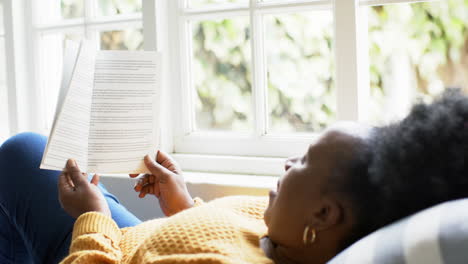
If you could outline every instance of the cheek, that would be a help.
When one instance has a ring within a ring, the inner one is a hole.
[[[264,213],[264,220],[267,227],[269,227],[271,223],[271,219],[274,212],[274,208],[275,200],[276,196],[271,193],[270,191],[269,202],[268,206]]]
[[[268,228],[268,234],[270,238],[277,237],[281,237],[284,230],[284,225],[286,224],[288,217],[287,218],[288,211],[287,213],[287,208],[281,208],[281,201],[278,199],[270,196],[270,202],[264,214],[264,219],[266,224]]]
[[[282,201],[280,195],[270,204],[268,208],[265,212],[265,221],[267,225],[268,229],[268,236],[276,243],[288,247],[296,247],[300,241],[300,234],[302,234],[300,230],[302,228],[303,212],[298,213],[295,207],[289,204],[283,204],[287,201]]]
[[[267,227],[269,227],[270,224],[271,210],[269,206],[265,211],[264,214],[264,221]]]

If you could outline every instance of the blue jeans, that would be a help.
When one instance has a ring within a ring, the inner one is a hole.
[[[68,254],[73,226],[75,220],[66,214],[61,207],[58,200],[57,179],[60,172],[38,169],[46,143],[46,137],[32,133],[23,133],[15,136],[6,141],[0,148],[0,263],[57,263]],[[120,228],[138,225],[141,221],[131,213],[111,194],[101,185],[100,188],[108,203],[114,220]]]

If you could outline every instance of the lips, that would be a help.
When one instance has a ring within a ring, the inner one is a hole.
[[[277,192],[273,190],[270,190],[269,195],[271,201],[273,199],[276,198],[277,194]]]

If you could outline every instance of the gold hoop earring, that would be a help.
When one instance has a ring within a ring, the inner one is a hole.
[[[308,226],[305,227],[303,234],[303,241],[304,245],[306,245],[309,243],[307,242],[311,243],[311,244],[315,242],[316,238],[316,230],[312,228],[312,229]],[[310,229],[311,231],[311,236],[310,241],[308,241],[308,234]]]

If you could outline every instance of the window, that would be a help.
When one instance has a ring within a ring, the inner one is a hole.
[[[176,128],[175,153],[195,153],[209,155],[233,155],[271,157],[285,157],[303,152],[316,134],[338,119],[334,45],[335,45],[333,1],[191,1],[177,1],[171,6],[177,27],[178,35],[172,35],[173,43],[179,43],[175,48],[179,50],[180,58],[175,61],[181,71],[174,73],[182,80],[174,86],[181,88],[177,93],[183,96],[179,114],[183,118]]]
[[[321,130],[337,120],[349,120],[380,124],[404,115],[419,93],[431,96],[445,87],[466,84],[466,72],[456,81],[443,81],[444,72],[459,76],[457,72],[466,70],[465,61],[468,40],[466,18],[468,6],[464,0],[435,1],[389,0],[335,1],[267,1],[193,1],[177,1],[173,6],[178,35],[171,38],[181,51],[177,66],[182,71],[175,73],[181,80],[179,93],[182,97],[180,126],[176,128],[175,151],[183,153],[280,157],[301,153]],[[193,169],[197,168],[199,163],[192,157]],[[243,166],[232,161],[225,166]],[[275,172],[279,172],[281,166],[276,166]],[[400,63],[403,56],[407,63]]]
[[[36,77],[42,99],[43,131],[49,131],[55,111],[56,100],[61,79],[63,52],[65,40],[69,39],[78,41],[86,37],[95,43],[96,49],[107,50],[117,50],[121,49],[132,50],[139,50],[143,48],[143,36],[141,14],[142,0],[101,0],[97,1],[87,0],[48,0],[46,1],[32,1],[34,15],[33,24],[33,42],[37,44],[35,52],[36,56]]]
[[[6,70],[5,65],[6,67],[5,46],[5,34],[3,22],[4,20],[3,3],[0,2],[0,145],[10,134],[9,122],[8,95],[6,75]]]
[[[31,94],[32,99],[16,107],[29,106],[30,120],[40,120],[35,130],[47,134],[55,109],[55,100],[60,81],[64,39],[90,38],[98,49],[157,49],[163,52],[164,85],[163,116],[163,147],[174,154],[185,170],[270,175],[278,175],[282,170],[284,157],[301,154],[323,129],[336,121],[346,120],[380,123],[403,116],[418,95],[427,101],[446,87],[457,86],[467,89],[468,70],[468,5],[466,0],[425,1],[421,0],[96,0],[25,0],[5,1],[13,6],[11,12],[21,10],[25,28],[4,27],[6,34],[0,33],[0,40],[12,41],[15,54],[24,51],[27,77],[33,77],[27,84],[19,84],[24,78],[7,78],[10,91],[23,91],[16,96],[9,95],[9,114],[0,117],[10,116],[10,120],[25,122],[21,112],[16,116],[13,98],[23,99],[22,94]],[[19,34],[24,31],[25,47],[18,46],[19,41],[9,39],[9,29]],[[17,58],[6,53],[7,61],[21,65]],[[19,74],[23,68],[15,66],[14,74]],[[18,4],[25,2],[24,12]],[[7,91],[0,84],[0,93]]]
[[[336,6],[332,0],[320,1],[253,0],[247,1],[175,1],[169,7],[173,34],[169,35],[175,50],[173,80],[177,95],[182,97],[178,104],[176,115],[180,117],[174,131],[174,149],[176,156],[188,169],[222,171],[258,174],[279,175],[283,170],[284,157],[302,154],[323,129],[338,120],[359,120],[359,102],[361,96],[358,90],[358,69],[357,29],[362,22],[358,17],[358,4],[353,1],[340,1]],[[348,65],[350,69],[337,65]]]

